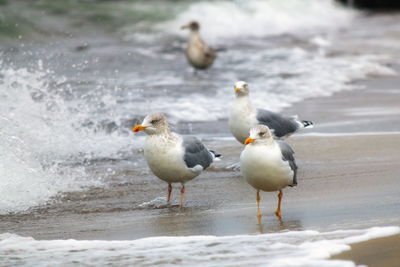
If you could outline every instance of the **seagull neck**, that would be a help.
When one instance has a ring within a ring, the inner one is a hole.
[[[155,131],[151,133],[148,133],[148,136],[151,137],[167,137],[171,135],[171,131],[169,127],[168,126],[166,127],[161,127],[159,128]]]
[[[263,139],[258,139],[258,143],[261,145],[268,146],[270,146],[274,145],[274,141],[273,138],[261,138]]]
[[[200,35],[198,30],[193,30],[190,32],[189,41],[190,42],[197,42],[195,43],[199,42],[203,43],[203,41]]]
[[[249,95],[240,95],[236,97],[235,102],[236,102],[235,104],[242,109],[245,109],[249,111],[253,112],[254,110],[253,106],[249,97]]]
[[[171,135],[171,131],[169,127],[166,127],[162,129],[159,133],[159,135],[165,136],[169,136]]]

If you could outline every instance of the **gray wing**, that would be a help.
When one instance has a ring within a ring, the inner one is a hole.
[[[210,48],[207,48],[205,52],[205,56],[210,59],[213,60],[215,59],[217,55],[215,51]]]
[[[280,138],[285,136],[285,135],[294,133],[300,126],[296,121],[295,118],[283,116],[277,113],[262,109],[257,109],[257,115],[256,117],[259,123],[268,126],[269,128],[274,130],[274,133],[276,137]]]
[[[291,185],[297,185],[297,170],[298,168],[296,164],[294,156],[294,152],[292,148],[286,143],[283,141],[277,140],[279,141],[277,141],[280,147],[282,155],[282,159],[285,161],[288,161],[290,167],[293,171],[294,173],[293,180],[293,184]]]
[[[192,168],[196,166],[196,165],[200,165],[205,169],[210,166],[210,165],[213,161],[213,158],[211,154],[207,148],[195,137],[191,136],[186,136],[188,137],[183,137],[183,145],[185,150],[184,155],[184,160],[188,168]]]

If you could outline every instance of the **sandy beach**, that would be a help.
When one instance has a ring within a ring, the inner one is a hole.
[[[284,266],[294,262],[299,266],[350,266],[354,263],[371,266],[400,266],[399,235],[400,223],[400,79],[398,62],[399,14],[365,14],[338,6],[330,1],[309,1],[314,8],[295,2],[284,6],[278,1],[176,1],[74,1],[66,3],[50,1],[4,1],[4,16],[8,28],[0,29],[0,38],[7,41],[0,45],[0,126],[1,158],[0,255],[1,266],[151,266],[157,265],[226,266]],[[238,162],[243,146],[234,139],[228,129],[228,106],[234,95],[232,87],[237,80],[246,80],[250,86],[253,105],[314,121],[315,127],[292,135],[287,141],[293,147],[298,167],[298,187],[283,189],[282,219],[276,218],[277,193],[261,193],[262,225],[257,224],[255,192],[231,166]],[[151,112],[164,112],[177,133],[198,135],[207,147],[222,154],[222,159],[186,185],[186,201],[184,209],[179,207],[179,185],[174,185],[172,205],[166,205],[167,185],[152,174],[143,158],[144,133],[132,134],[132,127]],[[178,28],[198,13],[202,9],[204,39],[221,48],[215,63],[207,72],[194,73],[183,54],[188,36]],[[232,24],[232,13],[243,19]],[[13,14],[17,9],[20,17],[14,19]]]
[[[395,235],[388,237],[382,238],[378,238],[370,241],[357,243],[351,246],[351,250],[342,253],[331,257],[332,259],[343,260],[350,260],[354,262],[358,265],[366,265],[372,267],[377,267],[381,266],[390,267],[394,267],[399,265],[400,258],[398,252],[400,248],[400,235]]]
[[[315,117],[314,109],[326,109],[326,117],[317,117],[315,121],[324,121],[320,128],[329,127],[334,124],[336,129],[344,129],[344,133],[333,133],[321,131],[318,124],[314,129],[290,138],[289,142],[295,150],[299,169],[299,185],[295,188],[284,189],[282,220],[278,220],[274,215],[277,199],[274,193],[262,193],[262,225],[258,225],[256,218],[255,191],[243,181],[240,173],[225,167],[236,162],[242,147],[233,140],[205,140],[206,144],[224,155],[223,159],[197,179],[187,184],[187,200],[185,209],[178,208],[177,188],[174,192],[174,206],[165,206],[165,185],[149,173],[139,174],[126,169],[115,175],[132,175],[132,182],[106,189],[94,188],[83,194],[68,193],[57,202],[35,209],[34,213],[1,216],[0,230],[37,239],[118,240],[129,240],[154,236],[233,235],[284,232],[288,230],[317,230],[322,232],[349,229],[362,229],[378,226],[400,226],[399,208],[400,202],[400,175],[398,146],[400,142],[398,128],[387,128],[386,117],[368,112],[369,123],[361,122],[369,127],[354,129],[351,125],[356,125],[360,116],[348,114],[345,109],[363,109],[361,98],[368,101],[379,95],[380,99],[371,110],[393,110],[393,103],[400,100],[400,94],[390,90],[395,84],[388,81],[398,81],[398,77],[364,83],[369,87],[361,93],[357,91],[339,93],[329,98],[310,99],[291,108],[288,112],[299,110],[306,116]],[[397,266],[400,260],[396,248],[399,244],[399,235],[391,237],[353,244],[350,251],[331,257],[335,260],[349,260],[369,266]],[[357,122],[353,124],[339,125],[343,119]],[[397,119],[400,114],[389,114]],[[374,84],[381,84],[378,91]],[[344,105],[345,100],[352,106]]]
[[[400,175],[398,145],[400,141],[400,134],[394,124],[386,124],[386,115],[374,114],[373,110],[394,110],[394,103],[400,102],[400,94],[392,91],[398,78],[390,78],[365,83],[369,89],[339,93],[331,97],[311,99],[294,106],[288,112],[297,111],[304,117],[314,117],[317,125],[314,129],[290,138],[289,142],[295,150],[299,168],[299,187],[284,189],[282,222],[273,215],[277,200],[274,193],[262,193],[263,226],[258,226],[256,222],[255,192],[242,179],[240,173],[224,168],[231,163],[236,162],[241,151],[241,145],[232,140],[206,140],[206,144],[224,155],[224,159],[197,179],[187,184],[187,206],[181,211],[177,206],[165,207],[164,202],[166,185],[148,173],[144,175],[133,175],[131,183],[116,186],[110,190],[93,188],[84,195],[66,194],[62,201],[36,210],[33,215],[12,215],[2,216],[0,227],[2,231],[12,232],[22,235],[30,235],[38,239],[95,239],[120,240],[163,235],[220,235],[266,233],[287,230],[317,229],[322,230],[365,228],[373,226],[399,225],[400,183],[398,179]],[[366,124],[364,116],[360,121],[369,127],[356,127],[357,132],[352,126],[358,124],[359,114],[349,114],[348,109],[367,109],[359,103],[365,103],[376,98],[376,94],[381,98],[366,116],[371,121]],[[320,130],[334,124],[336,129],[344,129],[344,133],[326,133]],[[327,115],[314,113],[314,109],[326,110]],[[347,120],[356,121],[352,125],[339,123]],[[389,115],[399,119],[398,113]],[[176,189],[174,202],[177,203]],[[374,84],[380,84],[380,88],[375,87]]]

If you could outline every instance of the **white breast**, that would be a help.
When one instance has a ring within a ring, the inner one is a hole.
[[[282,155],[279,146],[275,141],[272,144],[266,145],[257,144],[247,145],[241,155],[240,160],[242,174],[248,183],[256,189],[266,191],[277,191],[291,184],[293,179],[293,173],[287,161],[282,160]]]
[[[254,127],[257,123],[256,114],[248,100],[243,97],[241,98],[236,98],[233,103],[229,120],[229,127],[232,134],[237,140],[243,144],[245,140],[249,137],[250,128]]]
[[[169,183],[183,183],[192,179],[198,175],[189,169],[186,165],[183,158],[184,154],[184,150],[182,146],[182,139],[178,136],[172,135],[173,138],[164,136],[153,135],[146,137],[144,149],[144,154],[149,167],[154,174],[159,178]]]

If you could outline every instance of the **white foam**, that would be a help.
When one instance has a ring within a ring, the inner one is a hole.
[[[301,0],[303,1],[291,0],[284,1],[276,0],[265,1],[257,0],[247,0],[245,1],[220,1],[214,2],[206,1],[202,1],[192,4],[184,11],[180,13],[171,21],[160,26],[163,29],[172,33],[181,35],[180,26],[186,24],[190,21],[195,20],[199,21],[202,27],[202,33],[207,40],[215,43],[219,40],[228,38],[230,39],[248,37],[263,37],[268,35],[290,33],[295,33],[318,29],[335,29],[348,24],[353,18],[356,13],[336,5],[334,1],[326,0]]]
[[[77,162],[94,157],[112,157],[122,150],[131,148],[136,146],[136,142],[129,136],[104,134],[82,129],[78,122],[86,116],[90,118],[94,115],[90,112],[86,113],[82,110],[79,114],[72,112],[71,106],[55,93],[49,91],[49,82],[55,80],[48,77],[52,73],[47,70],[28,70],[24,68],[16,69],[9,67],[2,67],[0,62],[0,195],[0,214],[25,211],[30,208],[44,203],[54,196],[61,192],[80,189],[85,186],[98,185],[100,177],[89,177],[82,166],[67,166],[73,157]],[[101,98],[106,105],[115,105],[114,98],[106,95]]]
[[[300,48],[272,48],[253,53],[253,51],[227,51],[225,57],[241,63],[235,64],[225,62],[233,71],[223,73],[224,80],[209,78],[210,89],[216,92],[212,94],[199,91],[185,91],[185,85],[188,81],[183,77],[177,77],[172,74],[164,73],[164,82],[180,89],[182,93],[178,95],[161,94],[157,97],[151,96],[151,100],[138,102],[130,106],[131,110],[138,114],[149,112],[165,112],[178,121],[213,121],[227,118],[230,112],[227,104],[234,98],[233,85],[236,81],[247,77],[241,77],[238,73],[251,71],[252,79],[246,79],[249,84],[253,103],[258,107],[275,111],[279,111],[295,103],[307,98],[332,95],[333,93],[354,88],[350,83],[355,80],[365,79],[371,76],[382,76],[395,75],[395,71],[385,66],[380,63],[381,58],[372,55],[337,57],[332,58],[318,55]],[[279,77],[284,72],[294,76],[288,79]],[[271,60],[269,64],[264,62],[271,58],[282,58],[282,60]],[[140,81],[140,77],[133,77],[135,81]]]
[[[135,106],[129,106],[137,114],[148,112],[164,112],[177,121],[212,121],[228,118],[228,112],[226,102],[233,97],[232,85],[238,80],[245,80],[250,84],[252,97],[258,107],[278,111],[306,98],[331,95],[336,92],[355,88],[350,82],[370,77],[396,75],[396,71],[384,65],[392,60],[386,55],[367,55],[339,53],[334,56],[326,56],[327,52],[340,46],[342,39],[336,29],[352,27],[351,21],[359,15],[356,11],[344,8],[329,0],[282,1],[278,0],[262,1],[258,0],[238,1],[229,1],[224,0],[216,2],[202,1],[186,4],[187,8],[180,12],[172,19],[156,26],[158,31],[147,33],[152,36],[146,49],[151,49],[151,44],[163,42],[154,40],[165,33],[169,36],[181,35],[186,38],[188,33],[180,30],[180,26],[192,20],[199,20],[202,26],[201,34],[211,46],[220,42],[229,48],[220,54],[213,67],[214,69],[199,78],[188,78],[178,74],[175,69],[152,73],[152,80],[139,74],[135,77],[134,72],[130,77],[135,86],[147,88],[165,85],[169,88],[174,87],[181,91],[179,95],[167,90],[160,93],[159,97],[150,96],[152,101],[135,102]],[[300,43],[278,45],[273,41],[256,39],[277,34],[294,34]],[[205,93],[197,89],[207,86],[210,90]],[[197,87],[196,91],[186,90],[186,87]],[[147,35],[136,30],[133,34]],[[171,64],[175,64],[176,57],[172,57]],[[160,56],[169,53],[156,53]],[[143,42],[142,37],[137,42]],[[143,53],[139,48],[139,55]],[[310,44],[314,49],[309,49]],[[291,77],[285,78],[285,74]]]
[[[127,241],[107,241],[47,240],[39,241],[29,237],[24,237],[7,233],[0,235],[0,251],[2,255],[2,264],[10,266],[47,266],[56,265],[71,266],[75,265],[96,266],[158,266],[188,266],[243,266],[247,265],[266,266],[355,266],[353,262],[327,260],[332,255],[350,249],[349,244],[400,233],[400,227],[376,227],[360,230],[343,230],[330,232],[304,231],[297,231],[257,235],[213,236],[153,237]]]
[[[168,206],[166,205],[167,201],[165,197],[158,197],[150,201],[146,202],[144,202],[138,205],[139,208],[160,208]]]

